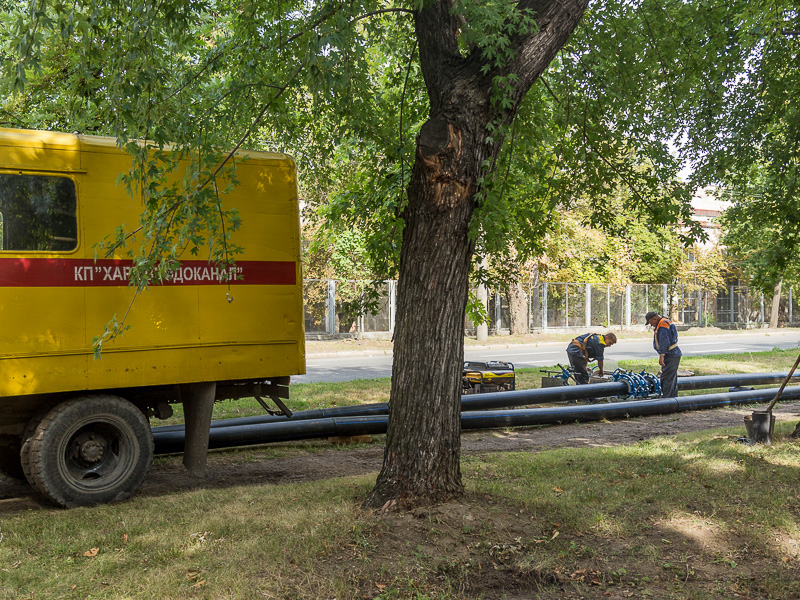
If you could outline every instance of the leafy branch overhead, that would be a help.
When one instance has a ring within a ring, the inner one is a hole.
[[[523,261],[538,256],[554,221],[551,214],[590,204],[586,219],[614,234],[615,211],[632,212],[655,227],[691,223],[689,201],[694,184],[722,184],[756,204],[758,215],[781,229],[774,259],[783,272],[798,238],[791,201],[796,196],[798,131],[797,104],[785,101],[798,86],[797,47],[798,12],[787,3],[698,5],[675,2],[593,3],[544,76],[525,94],[535,71],[521,81],[518,66],[536,57],[536,43],[552,26],[538,27],[535,2],[443,3],[445,28],[416,31],[413,16],[425,3],[342,3],[227,2],[101,3],[85,0],[69,4],[41,0],[31,3],[8,1],[2,25],[5,86],[11,92],[0,108],[5,124],[114,135],[133,154],[133,168],[120,180],[146,207],[141,223],[126,224],[98,252],[125,250],[135,257],[134,284],[144,287],[166,276],[184,254],[208,246],[212,259],[226,265],[240,252],[230,240],[239,223],[235,211],[223,208],[224,189],[235,183],[235,167],[226,154],[231,148],[274,149],[293,153],[301,169],[308,219],[319,219],[323,231],[360,230],[372,259],[374,280],[395,277],[416,140],[431,110],[439,110],[446,94],[478,94],[501,115],[520,107],[513,125],[501,116],[487,122],[484,144],[503,148],[482,165],[470,229],[480,254],[505,256],[511,248]],[[674,178],[680,165],[675,148],[695,165],[694,179],[686,185]],[[609,207],[620,186],[626,190],[624,206]],[[687,246],[701,235],[696,226],[683,234]],[[132,142],[138,139],[151,140],[148,148]],[[441,77],[422,76],[425,67]]]
[[[290,150],[306,173],[324,185],[350,166],[364,174],[354,183],[359,196],[332,200],[350,208],[333,210],[333,215],[372,231],[392,230],[391,241],[373,244],[376,254],[383,254],[386,267],[397,260],[404,192],[413,158],[413,141],[427,113],[426,103],[457,80],[441,82],[442,90],[426,91],[418,64],[411,12],[414,7],[365,2],[346,6],[331,1],[308,6],[265,2],[249,4],[243,11],[235,4],[166,2],[156,8],[144,3],[134,6],[83,1],[72,6],[37,1],[32,14],[19,14],[11,32],[13,88],[29,90],[27,105],[40,103],[39,86],[46,83],[59,99],[57,108],[49,106],[49,114],[35,111],[23,125],[112,134],[125,143],[133,139],[149,139],[158,148],[206,148],[211,164],[197,165],[197,181],[214,171],[224,149],[233,147],[250,132],[255,117],[267,106],[268,110],[243,147]],[[485,78],[489,102],[505,110],[524,101],[519,91],[529,85],[514,73],[518,62],[532,60],[533,48],[517,55],[514,50],[537,30],[532,4],[508,2],[498,4],[454,3],[450,43],[442,56],[459,67],[453,73],[472,68],[474,78]],[[554,119],[560,119],[568,129],[580,124],[579,132],[609,169],[620,171],[626,167],[586,115],[576,123],[574,106],[587,100],[560,85],[576,66],[564,61],[553,66],[565,75],[549,77],[560,102],[551,105],[549,123],[540,112],[543,86],[529,94],[524,115],[530,108],[539,127],[514,132],[502,121],[490,123],[486,144],[497,144],[517,134],[513,149],[524,153],[499,159],[520,165],[527,180],[536,175],[527,150],[553,152],[553,143],[535,149]],[[517,234],[517,247],[526,247],[517,222],[507,216],[509,187],[486,177],[474,235],[485,228],[490,239]],[[131,179],[145,181],[140,193],[150,194],[173,165],[157,162],[143,163]],[[519,210],[530,223],[547,213],[547,198],[534,197]],[[551,198],[570,191],[549,184]],[[164,220],[164,215],[151,214],[149,221]],[[200,205],[209,200],[201,196],[190,204]],[[556,182],[553,171],[541,182]],[[560,145],[582,146],[564,138]],[[165,204],[169,205],[170,191],[163,191]],[[572,159],[561,172],[577,164]]]

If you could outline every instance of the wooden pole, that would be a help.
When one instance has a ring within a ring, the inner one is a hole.
[[[786,378],[782,384],[775,397],[772,401],[768,407],[765,412],[770,413],[776,403],[780,397],[785,387],[792,376],[797,367],[800,362],[800,355],[799,354],[791,370]]]

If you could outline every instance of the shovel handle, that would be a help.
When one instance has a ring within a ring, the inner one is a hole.
[[[795,362],[787,377],[783,382],[775,397],[771,402],[765,412],[770,413],[778,400],[782,394],[785,387],[792,376],[797,367],[800,362],[800,355],[799,355]]]

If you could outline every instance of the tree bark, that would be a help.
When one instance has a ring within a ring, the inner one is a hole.
[[[462,131],[439,119],[433,119],[424,126],[420,136],[415,167],[412,175],[401,254],[397,302],[400,319],[396,322],[389,418],[383,468],[365,504],[376,509],[394,501],[406,506],[444,501],[463,491],[460,470],[460,403],[463,356],[463,323],[467,299],[468,281],[474,245],[467,233],[473,210],[474,174],[463,162],[469,160],[464,151]]]
[[[462,57],[458,37],[461,25],[448,0],[436,0],[414,13],[421,65],[431,105],[430,116],[420,131],[408,195],[398,280],[398,302],[388,428],[383,467],[364,504],[368,508],[404,507],[445,501],[463,492],[460,468],[460,404],[463,355],[463,326],[474,243],[470,235],[470,223],[475,207],[478,182],[500,151],[502,140],[489,141],[491,123],[494,130],[513,121],[522,98],[568,38],[581,17],[589,0],[548,0],[519,2],[518,8],[533,12],[539,30],[510,36],[513,57],[500,66],[485,57],[479,48]],[[518,75],[510,103],[490,103],[494,76]]]
[[[525,335],[529,333],[528,310],[528,295],[524,285],[521,281],[516,281],[509,284],[508,289],[510,320],[510,331],[511,335]]]
[[[780,301],[782,285],[782,279],[774,287],[769,329],[776,329],[779,327],[779,323]]]

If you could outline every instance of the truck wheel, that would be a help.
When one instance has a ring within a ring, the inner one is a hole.
[[[30,446],[34,433],[48,411],[40,410],[29,420],[24,429],[21,438],[21,442],[20,457],[21,467],[24,477],[31,486],[35,487],[31,474],[30,465]]]
[[[116,396],[103,395],[80,398],[60,403],[42,419],[30,440],[28,462],[32,483],[47,498],[65,507],[84,506],[125,500],[139,488],[153,460],[153,439],[149,424],[141,411],[128,401]]]

